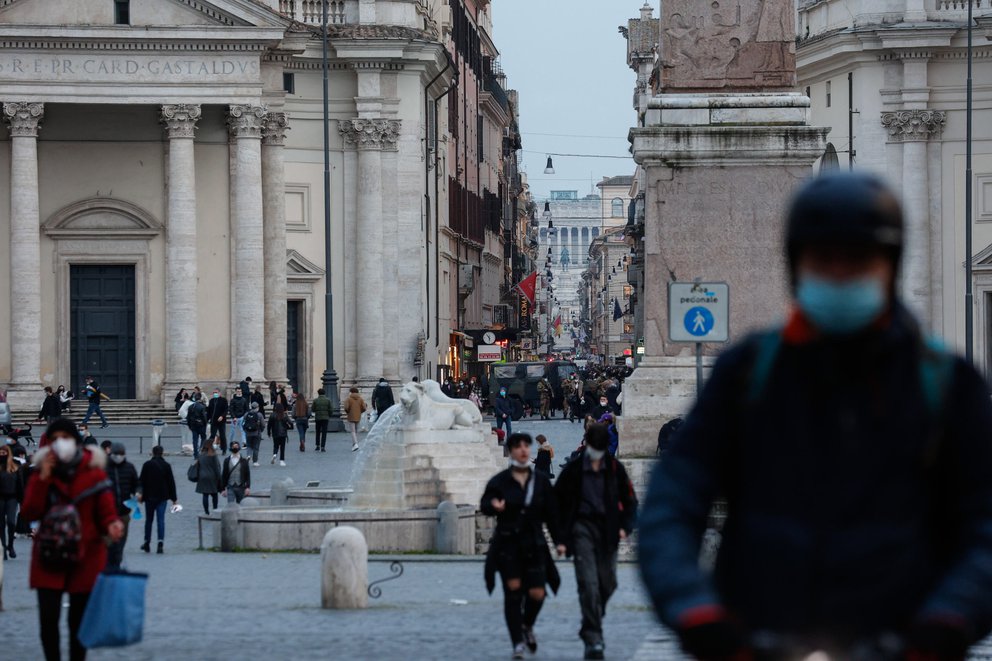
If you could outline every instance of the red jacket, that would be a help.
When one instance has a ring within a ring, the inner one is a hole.
[[[40,563],[38,541],[34,544],[30,572],[30,588],[63,590],[72,593],[91,593],[97,577],[105,567],[107,559],[107,546],[104,538],[110,525],[119,518],[117,512],[112,491],[108,489],[81,501],[77,506],[81,521],[81,559],[75,567],[66,572],[53,572]],[[108,477],[103,469],[107,457],[98,447],[96,452],[86,448],[83,452],[83,458],[73,478],[67,482],[53,475],[49,481],[42,481],[37,471],[32,472],[27,485],[21,509],[22,516],[29,521],[39,521],[49,509],[49,490],[54,489],[60,494],[62,503],[69,500]],[[35,453],[33,462],[36,466],[50,452],[50,448],[41,448]]]

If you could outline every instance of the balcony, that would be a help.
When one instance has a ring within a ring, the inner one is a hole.
[[[799,6],[800,22],[799,36],[801,41],[840,30],[869,26],[892,25],[905,22],[907,14],[905,0],[800,0]],[[960,22],[966,20],[969,0],[925,0],[924,5],[927,22]],[[971,0],[974,16],[992,16],[992,0]],[[920,21],[921,17],[910,17],[914,21]]]
[[[357,20],[358,12],[358,0],[279,0],[279,11],[287,17],[303,23],[314,25],[321,25],[323,18],[323,5],[327,4],[328,24],[344,24],[348,22],[348,14],[352,13]]]
[[[426,29],[427,24],[437,27],[431,7],[427,0],[377,0],[373,3],[362,3],[358,0],[279,0],[278,5],[280,13],[289,18],[305,24],[317,26],[322,25],[323,6],[327,4],[328,24],[333,25],[385,25],[421,29]]]

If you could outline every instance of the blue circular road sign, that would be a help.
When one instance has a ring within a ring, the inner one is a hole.
[[[684,325],[688,333],[695,337],[704,337],[712,331],[715,324],[715,320],[711,311],[704,307],[695,307],[688,310],[684,318]]]

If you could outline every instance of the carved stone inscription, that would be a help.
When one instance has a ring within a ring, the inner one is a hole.
[[[689,92],[707,90],[729,92],[791,89],[796,85],[795,64],[795,25],[794,0],[683,0],[663,3],[662,38],[662,84],[664,92]]]
[[[55,54],[48,56],[29,54],[1,53],[0,58],[0,80],[16,81],[91,82],[121,82],[138,83],[193,82],[207,80],[223,83],[251,82],[257,80],[259,75],[258,57],[226,55],[218,58],[192,57],[171,57],[152,55],[107,56],[94,54]]]

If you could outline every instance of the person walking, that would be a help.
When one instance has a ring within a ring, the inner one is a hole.
[[[124,503],[136,494],[138,484],[138,474],[134,465],[126,460],[126,446],[120,442],[115,442],[111,445],[106,472],[112,484],[112,491],[117,509],[118,515],[123,525],[123,533],[120,540],[110,545],[108,549],[107,567],[113,569],[121,567],[123,560],[123,553],[127,541],[131,516],[131,508]]]
[[[302,393],[298,393],[293,404],[293,411],[295,426],[299,436],[300,452],[305,452],[305,443],[306,435],[309,425],[310,410],[307,401]]]
[[[204,446],[203,450],[193,464],[194,468],[196,481],[195,492],[201,495],[203,509],[205,514],[209,516],[211,503],[214,510],[218,509],[218,495],[223,489],[222,470],[220,461],[216,454],[215,445],[211,443]]]
[[[273,408],[273,412],[269,417],[266,428],[267,434],[273,441],[273,455],[270,463],[274,464],[278,458],[280,466],[286,466],[285,459],[285,448],[288,434],[291,424],[290,419],[283,405],[277,403]]]
[[[91,417],[95,414],[101,419],[101,428],[108,428],[109,424],[101,408],[101,404],[104,399],[108,401],[111,399],[102,392],[98,383],[91,377],[86,377],[85,382],[86,382],[85,393],[88,403],[88,409],[81,423],[87,425]]]
[[[210,433],[211,440],[218,439],[220,443],[221,455],[227,453],[227,437],[226,430],[229,407],[228,400],[215,388],[212,393],[211,399],[207,405],[207,417],[211,426]]]
[[[552,461],[554,457],[554,449],[544,435],[537,435],[535,439],[538,445],[538,449],[534,461],[534,469],[543,473],[550,479],[554,478]]]
[[[551,386],[547,379],[542,378],[538,383],[537,388],[539,393],[540,403],[540,414],[542,420],[550,420],[551,407],[553,395],[553,391]]]
[[[627,538],[633,530],[637,501],[633,486],[624,466],[608,453],[609,433],[604,424],[593,424],[586,432],[584,449],[579,458],[566,464],[555,486],[556,499],[561,505],[562,538],[568,555],[573,556],[582,620],[580,635],[585,645],[584,659],[604,659],[603,621],[607,603],[617,586],[617,552],[620,541]]]
[[[260,448],[262,431],[265,424],[265,419],[259,409],[259,403],[252,401],[248,412],[244,417],[242,421],[242,426],[249,452],[245,454],[246,460],[250,457],[255,467],[259,467],[258,458]]]
[[[232,426],[232,442],[235,440],[241,441],[244,446],[244,435],[242,422],[249,409],[248,393],[239,385],[229,403],[228,413]]]
[[[241,448],[239,443],[235,442],[231,444],[231,455],[225,459],[221,481],[223,488],[222,494],[227,497],[228,503],[235,502],[239,504],[246,495],[250,495],[251,481],[251,471],[247,459],[241,456]]]
[[[969,647],[992,631],[992,480],[992,445],[988,441],[992,410],[988,387],[972,365],[930,342],[899,296],[897,282],[906,231],[898,198],[878,177],[859,173],[831,173],[808,181],[793,198],[787,218],[785,249],[792,288],[793,309],[784,327],[753,335],[720,355],[701,394],[652,477],[642,513],[639,542],[642,575],[662,622],[676,631],[687,654],[704,659],[746,658],[751,655],[756,632],[794,644],[798,658],[819,649],[836,658],[853,658],[857,647],[893,637],[904,642],[904,659],[963,660]],[[712,578],[696,562],[710,506],[718,495],[725,497],[727,516]]]
[[[265,397],[261,389],[261,385],[256,385],[254,390],[249,398],[249,402],[258,404],[259,413],[264,417],[266,414],[266,402]]]
[[[41,408],[38,413],[37,420],[44,420],[46,424],[50,424],[56,419],[61,417],[62,409],[61,402],[51,386],[46,386],[44,389],[45,396]]]
[[[317,396],[312,403],[313,414],[315,419],[316,431],[315,429],[316,439],[315,451],[326,452],[326,443],[329,421],[332,414],[332,405],[323,388],[319,388]]]
[[[371,402],[373,408],[379,416],[387,410],[395,404],[395,402],[392,390],[385,378],[380,378],[372,393]]]
[[[505,387],[501,387],[498,396],[495,400],[494,405],[494,411],[498,430],[505,426],[505,431],[508,438],[512,433],[512,425],[513,407],[511,402],[507,397],[507,392]]]
[[[150,552],[153,522],[157,522],[157,554],[164,553],[165,517],[168,501],[172,501],[173,505],[178,504],[176,485],[171,465],[163,457],[163,449],[160,444],[152,447],[152,458],[144,463],[139,476],[138,501],[145,504],[145,515],[144,544],[140,547],[146,554]]]
[[[485,582],[490,595],[494,590],[496,573],[500,573],[504,594],[504,615],[513,648],[512,659],[523,659],[526,649],[535,654],[538,647],[534,627],[545,598],[548,585],[556,595],[560,584],[560,577],[548,547],[544,532],[545,524],[561,556],[565,551],[560,535],[557,504],[553,488],[547,476],[532,469],[530,456],[532,440],[528,434],[516,433],[509,436],[506,442],[510,458],[510,467],[494,476],[487,484],[481,500],[480,509],[486,516],[496,517],[496,526],[485,561]]]
[[[192,403],[188,409],[186,415],[187,424],[191,434],[194,459],[199,456],[201,442],[206,445],[207,425],[209,420],[207,410],[202,401],[202,394],[197,392],[192,395]]]
[[[361,396],[357,387],[351,387],[349,396],[344,405],[344,409],[346,416],[345,424],[347,431],[351,434],[353,441],[352,451],[357,451],[359,447],[358,442],[358,426],[361,421],[362,414],[367,410],[367,406],[364,400]]]
[[[3,556],[4,560],[17,558],[14,546],[14,542],[18,512],[19,507],[24,495],[24,486],[20,464],[17,463],[9,447],[5,445],[0,445],[0,544],[3,548]]]
[[[59,622],[63,608],[63,596],[68,593],[68,611],[69,649],[71,661],[85,661],[86,651],[78,639],[79,628],[96,579],[106,566],[107,550],[104,536],[117,543],[123,536],[123,524],[119,518],[105,470],[107,454],[96,447],[84,448],[78,429],[71,421],[61,418],[49,425],[45,433],[49,444],[37,450],[32,458],[33,470],[25,490],[21,515],[27,521],[40,522],[33,546],[29,584],[37,592],[41,643],[46,661],[57,661],[61,658]],[[64,509],[70,505],[76,512],[74,531],[78,531],[76,555],[60,553],[67,541]]]

